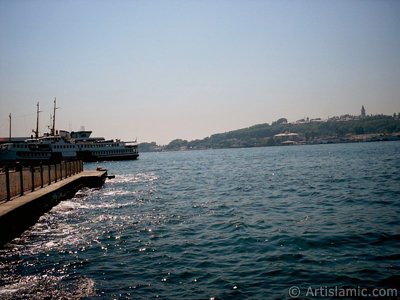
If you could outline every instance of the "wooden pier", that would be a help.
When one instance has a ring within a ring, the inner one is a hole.
[[[35,224],[41,215],[48,211],[62,200],[73,197],[76,192],[83,187],[101,187],[104,183],[107,177],[107,170],[100,170],[98,171],[81,171],[68,177],[51,182],[46,186],[41,183],[41,187],[34,188],[33,191],[15,197],[8,201],[7,200],[0,202],[0,247],[18,236],[29,227]]]

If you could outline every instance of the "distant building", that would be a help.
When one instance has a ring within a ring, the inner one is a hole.
[[[286,133],[282,133],[274,135],[274,141],[278,144],[287,145],[298,144],[301,140],[301,139],[298,133],[294,133],[284,132]]]
[[[306,121],[303,117],[303,119],[298,120],[294,123],[297,124],[305,124],[306,122]]]
[[[366,116],[366,112],[364,107],[362,104],[361,113],[360,117],[362,118],[365,118]]]
[[[315,118],[313,119],[312,119],[308,122],[315,123],[320,123],[324,121],[320,118]]]

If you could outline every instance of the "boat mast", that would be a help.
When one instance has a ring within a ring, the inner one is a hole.
[[[11,133],[12,134],[11,128],[12,124],[12,117],[10,112],[9,117],[9,142],[11,142],[11,135],[12,137]]]
[[[39,108],[39,102],[37,102],[37,117],[36,128],[36,132],[35,130],[31,130],[35,133],[35,137],[36,139],[39,138],[39,113],[43,111],[40,111]]]
[[[55,117],[56,109],[60,108],[58,107],[56,107],[56,98],[54,98],[54,103],[53,118],[53,122],[51,131],[51,135],[54,136],[56,132],[55,127]]]

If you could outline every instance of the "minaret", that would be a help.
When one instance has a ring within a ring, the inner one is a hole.
[[[360,117],[362,118],[365,118],[366,116],[366,112],[364,107],[362,104],[361,113]]]

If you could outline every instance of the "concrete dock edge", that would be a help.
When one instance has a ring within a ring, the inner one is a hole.
[[[101,187],[104,183],[107,176],[107,171],[104,170],[100,171],[84,171],[50,185],[9,201],[0,204],[0,247],[18,236],[31,226],[35,224],[41,216],[62,200],[72,198],[78,190],[84,187],[88,187],[92,188]]]

